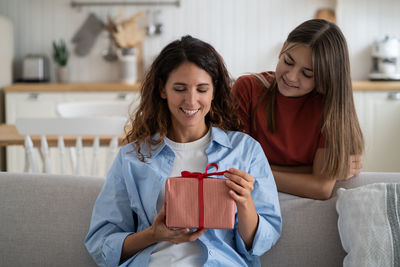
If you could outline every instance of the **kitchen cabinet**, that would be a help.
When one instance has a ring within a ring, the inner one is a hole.
[[[76,84],[78,85],[68,84],[63,85],[57,84],[34,84],[32,85],[27,84],[23,85],[16,85],[5,88],[5,98],[6,124],[15,124],[16,118],[49,117],[54,117],[58,116],[56,110],[58,103],[82,101],[114,101],[124,103],[130,103],[134,102],[138,103],[140,96],[137,86],[114,85],[112,84],[108,85],[100,84],[96,85]],[[16,172],[23,172],[25,158],[23,146],[9,146],[6,153],[7,165],[7,171]]]
[[[354,91],[354,100],[359,120],[365,139],[365,145],[364,166],[363,171],[384,172],[400,172],[400,166],[400,91],[369,91]]]

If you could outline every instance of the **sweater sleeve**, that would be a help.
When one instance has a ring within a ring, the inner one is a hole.
[[[251,123],[251,113],[252,99],[251,95],[252,89],[252,84],[250,80],[249,76],[240,76],[235,82],[233,86],[231,91],[233,95],[236,99],[238,103],[239,107],[238,111],[244,127],[244,131],[247,133],[250,133],[252,121]]]

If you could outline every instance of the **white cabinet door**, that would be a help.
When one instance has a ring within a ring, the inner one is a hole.
[[[6,123],[14,124],[17,117],[52,117],[56,116],[56,108],[57,104],[64,101],[64,94],[60,93],[49,93],[33,92],[31,93],[6,93]]]
[[[367,91],[359,91],[354,93],[355,103],[361,127],[362,128],[366,143],[364,159],[364,167],[363,171],[367,171],[400,172],[400,166],[400,99],[397,100],[392,97],[397,92]]]

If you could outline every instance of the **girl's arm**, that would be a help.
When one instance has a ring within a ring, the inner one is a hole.
[[[314,158],[313,166],[288,167],[278,166],[271,166],[277,187],[278,191],[309,198],[325,200],[330,198],[336,181],[333,177],[327,177],[323,175],[321,171],[324,158],[324,149],[319,147]]]
[[[309,198],[325,200],[330,198],[333,189],[337,179],[323,175],[322,171],[322,167],[324,159],[324,148],[319,148],[314,158],[314,162],[312,166],[296,166],[292,167],[288,166],[278,166],[272,165],[271,168],[273,172],[278,191]],[[362,155],[351,155],[349,162],[349,171],[347,176],[342,179],[348,179],[360,173],[362,166]]]

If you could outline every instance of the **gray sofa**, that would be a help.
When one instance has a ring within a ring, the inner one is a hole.
[[[77,267],[82,266],[96,266],[84,247],[83,240],[88,230],[93,205],[104,181],[102,178],[54,175],[9,173],[3,172],[0,177],[0,266],[56,266],[60,267],[69,266]],[[298,266],[317,267],[341,266],[345,255],[341,245],[337,227],[337,213],[335,209],[336,196],[326,201],[320,201],[296,197],[291,195],[279,194],[283,219],[283,233],[277,244],[262,257],[262,266]],[[364,173],[348,181],[337,183],[336,187],[352,188],[371,183],[380,182],[400,182],[400,173]]]

